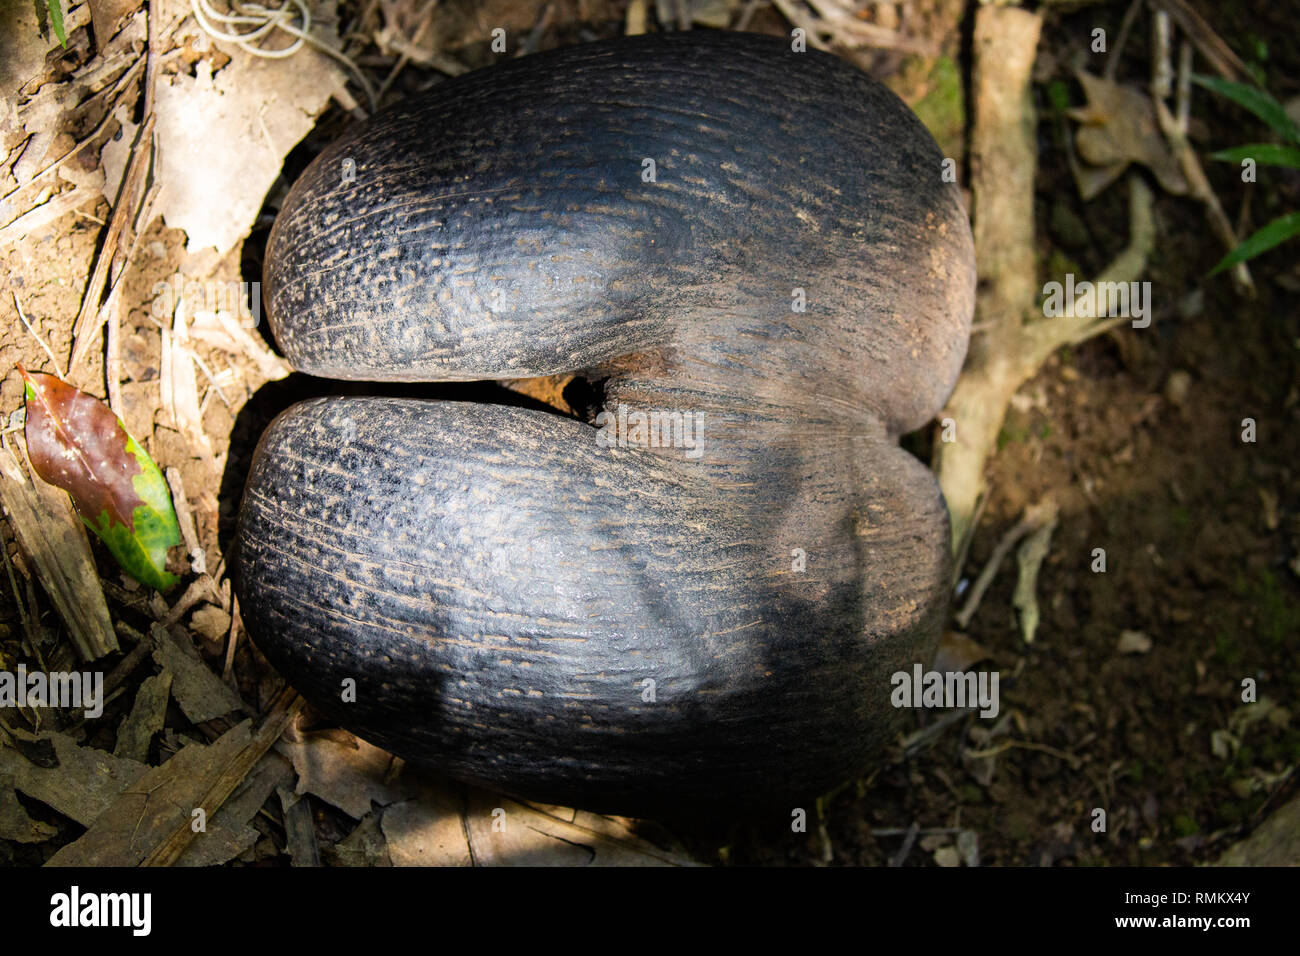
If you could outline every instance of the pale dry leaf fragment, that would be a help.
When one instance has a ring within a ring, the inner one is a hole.
[[[1109,171],[1104,183],[1090,183],[1091,194],[1083,194],[1085,200],[1097,194],[1132,161],[1150,168],[1166,192],[1180,196],[1188,192],[1188,185],[1158,124],[1155,108],[1145,92],[1079,70],[1075,72],[1087,98],[1086,106],[1069,110],[1069,115],[1082,124],[1075,137],[1075,144],[1079,154],[1088,164]]]
[[[1234,736],[1226,729],[1218,729],[1211,732],[1210,743],[1211,753],[1216,757],[1223,760],[1230,760],[1240,746],[1240,740]]]
[[[87,171],[77,163],[70,163],[59,167],[57,173],[58,177],[86,191],[97,200],[104,182],[104,172],[99,166]]]
[[[961,864],[961,856],[957,848],[950,844],[937,848],[934,852],[934,858],[935,862],[938,866],[946,868],[959,867]]]
[[[241,354],[255,362],[263,378],[274,381],[285,377],[292,371],[287,363],[268,348],[264,342],[241,324],[239,319],[228,311],[199,311],[191,318],[190,333],[194,338],[233,354]]]
[[[1132,630],[1122,630],[1118,644],[1117,649],[1120,654],[1146,654],[1151,650],[1153,643],[1150,637],[1143,632]]]
[[[125,17],[134,12],[140,7],[143,0],[90,0],[90,12],[95,36],[101,48],[117,33],[118,26]]]
[[[620,821],[577,813],[573,822],[485,790],[469,788],[464,821],[475,866],[651,866],[696,865],[690,858],[678,852],[661,848],[628,832]]]
[[[1244,704],[1235,710],[1229,719],[1228,730],[1235,735],[1242,736],[1246,730],[1254,724],[1271,716],[1279,709],[1276,700],[1268,696],[1261,696],[1256,702]]]
[[[969,829],[962,829],[956,836],[956,847],[964,864],[969,867],[975,867],[980,865],[979,835],[976,831]]]
[[[1033,643],[1040,618],[1040,613],[1036,593],[1039,570],[1049,550],[1051,538],[1057,523],[1056,513],[1054,509],[1049,519],[1023,542],[1017,550],[1018,578],[1012,601],[1018,615],[1022,637],[1026,644]]]
[[[371,802],[384,806],[400,801],[410,795],[410,788],[400,778],[392,780],[393,757],[388,753],[346,732],[308,733],[299,740],[282,739],[276,744],[278,751],[290,759],[299,777],[295,793],[311,793],[355,819],[360,819],[371,811]]]
[[[468,866],[473,864],[462,815],[463,802],[452,786],[423,788],[419,798],[392,805],[382,812],[381,826],[389,858],[393,866]]]
[[[199,723],[237,711],[246,709],[240,697],[212,671],[199,655],[188,635],[180,628],[167,629],[156,623],[151,627],[151,638],[154,642],[153,659],[158,666],[174,675],[171,693],[189,721]]]
[[[325,108],[333,91],[344,86],[344,73],[326,56],[306,47],[287,59],[261,59],[229,46],[230,62],[214,76],[207,59],[198,61],[195,77],[184,73],[160,78],[156,91],[157,130],[160,155],[158,178],[164,192],[159,208],[168,227],[185,230],[191,253],[210,245],[224,255],[249,232],[288,152],[311,130],[315,119]],[[238,153],[211,147],[213,143],[243,143]]]
[[[41,751],[49,755],[37,764],[10,746],[0,747],[0,774],[12,777],[14,786],[19,792],[50,807],[87,828],[111,806],[122,790],[136,782],[150,769],[137,761],[117,757],[100,750],[80,746],[71,738],[55,731],[22,737],[29,749]]]
[[[38,6],[30,3],[13,2],[5,5],[5,29],[0,30],[0,107],[18,103],[18,93],[27,83],[46,71],[46,54],[59,43],[52,31],[42,36],[41,23],[37,15]]]
[[[194,611],[191,617],[191,627],[196,631],[211,640],[220,640],[227,636],[231,622],[231,615],[219,607],[211,605],[203,605]]]
[[[120,129],[119,133],[105,143],[100,152],[100,166],[103,171],[104,179],[101,189],[105,199],[111,204],[117,201],[117,195],[130,158],[139,125],[130,121],[130,111],[125,103],[114,109],[113,118],[119,125]]]
[[[1186,403],[1192,386],[1192,377],[1187,371],[1179,369],[1171,373],[1165,385],[1163,393],[1166,400],[1176,407],[1181,407]]]
[[[1271,532],[1277,530],[1280,522],[1279,507],[1279,498],[1276,492],[1265,488],[1259,488],[1259,494],[1263,508],[1263,518],[1266,529]]]

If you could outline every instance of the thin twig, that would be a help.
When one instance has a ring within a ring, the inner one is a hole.
[[[1073,769],[1077,769],[1082,763],[1081,758],[1075,755],[1041,743],[1011,739],[985,750],[965,750],[965,756],[974,759],[983,759],[993,757],[1013,748],[1030,750],[1047,754],[1067,762]]]
[[[217,593],[213,580],[207,573],[197,577],[187,588],[183,595],[169,610],[160,622],[164,627],[170,627],[178,622],[189,610],[202,601],[206,600],[220,602],[220,597]]]
[[[111,263],[116,253],[120,238],[131,216],[127,211],[135,208],[132,200],[143,177],[146,166],[145,153],[152,154],[152,138],[156,115],[151,113],[145,118],[138,131],[129,162],[111,214],[103,245],[87,286],[80,311],[74,324],[74,345],[68,368],[69,372],[86,353],[101,327],[99,318],[106,282],[109,277]]]
[[[905,834],[903,842],[899,850],[889,861],[888,865],[891,867],[901,867],[913,848],[920,830],[919,824],[914,822],[908,828]]]
[[[1046,521],[1055,516],[1057,506],[1050,500],[1027,507],[1021,519],[1003,535],[971,589],[970,595],[961,610],[954,618],[960,628],[964,629],[968,626],[982,599],[1005,559],[1020,540],[1043,526]]]
[[[191,564],[191,569],[197,574],[205,574],[204,557],[196,531],[196,526],[180,470],[174,466],[167,466],[165,476],[171,491],[173,503],[178,517],[178,522]]]
[[[417,28],[410,41],[412,47],[418,47],[432,21],[432,13],[437,4],[438,0],[428,0],[425,6],[416,14]],[[382,101],[383,97],[393,84],[398,76],[411,60],[410,52],[401,51],[398,60],[376,93],[374,99],[376,104]]]
[[[222,402],[227,408],[233,410],[231,403],[217,382],[214,374],[211,369],[203,359],[199,356],[195,350],[191,349],[191,356],[197,365],[203,373]]]
[[[16,292],[11,290],[15,305],[24,326],[49,357],[55,372],[59,378],[65,378],[58,362],[49,346],[36,332],[26,316]]]
[[[223,681],[239,690],[233,678],[233,666],[238,636],[238,628],[242,626],[238,605],[238,600],[232,596],[231,603],[231,622],[228,634],[228,640],[224,658],[222,677]]]
[[[1128,38],[1137,14],[1143,5],[1144,0],[1132,0],[1124,15],[1116,41],[1108,54],[1104,75],[1107,80],[1113,81],[1120,63],[1120,56]]]
[[[1152,0],[1154,6],[1169,14],[1181,30],[1191,38],[1197,49],[1222,77],[1229,80],[1240,80],[1249,75],[1243,62],[1198,13],[1184,0]]]

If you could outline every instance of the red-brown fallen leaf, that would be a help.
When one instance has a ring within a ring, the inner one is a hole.
[[[34,469],[43,480],[69,491],[82,516],[93,523],[102,512],[134,534],[134,509],[144,504],[132,481],[143,469],[128,448],[131,439],[114,413],[98,399],[76,389],[51,374],[28,373],[20,364],[17,369],[36,395],[28,400],[25,433],[28,455]]]

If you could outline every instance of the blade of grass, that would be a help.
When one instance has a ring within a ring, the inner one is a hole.
[[[1233,82],[1214,77],[1197,74],[1192,77],[1196,83],[1238,104],[1262,120],[1277,134],[1290,142],[1300,144],[1300,130],[1286,113],[1282,105],[1267,92],[1245,84]]]
[[[1211,270],[1210,275],[1214,275],[1239,263],[1250,259],[1297,235],[1300,235],[1300,210],[1282,216],[1269,223],[1243,241]]]
[[[1222,150],[1210,155],[1214,160],[1238,163],[1246,159],[1253,159],[1257,164],[1288,167],[1300,169],[1300,148],[1270,144],[1251,144]]]
[[[46,0],[47,8],[50,15],[50,22],[55,34],[59,41],[61,46],[66,47],[67,43],[67,38],[65,30],[62,11],[60,5],[59,0]]]

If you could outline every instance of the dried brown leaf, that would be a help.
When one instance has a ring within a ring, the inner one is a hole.
[[[46,373],[29,373],[19,365],[19,371],[29,386],[25,434],[29,459],[40,478],[70,492],[82,516],[93,522],[100,513],[107,513],[110,519],[134,532],[134,509],[147,504],[134,487],[133,479],[143,471],[135,456],[127,450],[131,439],[116,416],[101,401]]]

